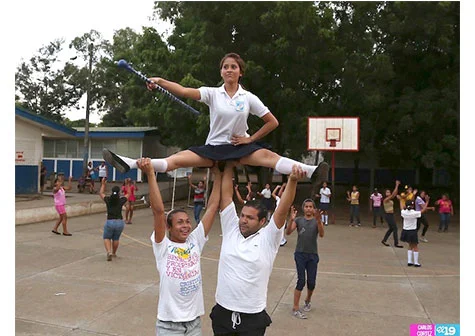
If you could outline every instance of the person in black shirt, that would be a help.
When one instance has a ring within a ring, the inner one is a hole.
[[[100,192],[99,194],[106,204],[107,208],[107,219],[104,225],[103,236],[104,244],[107,254],[107,261],[111,261],[112,257],[116,257],[116,252],[119,245],[119,239],[124,227],[124,223],[122,215],[122,208],[129,198],[120,195],[120,189],[117,185],[112,188],[112,193],[109,197],[105,195],[106,179],[102,179],[101,184]]]

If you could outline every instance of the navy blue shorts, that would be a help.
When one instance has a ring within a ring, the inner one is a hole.
[[[213,146],[213,145],[194,146],[187,149],[202,157],[215,161],[237,160],[241,158],[249,155],[258,150],[263,149],[269,149],[270,151],[271,146],[265,143],[259,142],[253,142],[253,143],[242,145],[237,145],[237,146],[230,144]]]
[[[405,230],[403,229],[401,233],[401,235],[400,240],[404,242],[415,244],[419,244],[418,239],[417,229],[413,230]]]
[[[319,261],[319,257],[318,254],[312,253],[294,252],[294,258],[296,265],[297,273],[298,277],[296,287],[297,290],[302,291],[306,283],[309,290],[314,290],[316,285],[317,269]]]
[[[330,203],[321,203],[320,201],[319,205],[319,209],[323,211],[326,211],[330,209]]]

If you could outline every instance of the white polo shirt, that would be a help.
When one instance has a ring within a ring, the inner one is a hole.
[[[257,313],[263,311],[266,307],[268,284],[275,258],[279,248],[284,228],[278,229],[272,216],[269,223],[251,236],[244,238],[239,229],[239,219],[233,202],[220,213],[221,226],[223,237],[219,261],[217,286],[215,299],[218,304],[229,310],[244,313]]]
[[[403,210],[401,211],[401,215],[403,218],[403,229],[406,230],[416,230],[417,228],[417,218],[421,218],[421,213],[420,211],[410,210]]]
[[[248,91],[244,90],[240,84],[238,90],[233,97],[229,97],[223,85],[220,87],[199,87],[201,97],[199,101],[204,103],[209,106],[210,114],[210,130],[206,141],[206,145],[216,145],[231,144],[231,138],[233,135],[244,136],[250,136],[247,132],[248,128],[247,120],[250,113],[261,118],[270,111],[261,101],[258,97]]]
[[[319,194],[320,192],[321,197],[320,199],[320,203],[330,203],[330,197],[326,195],[331,195],[331,192],[329,188],[327,187],[325,188],[321,188]]]
[[[272,195],[272,193],[270,189],[263,189],[261,192],[262,196],[265,198],[270,199]]]

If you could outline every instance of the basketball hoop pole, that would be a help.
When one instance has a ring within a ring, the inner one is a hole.
[[[360,117],[342,116],[333,116],[331,117],[308,117],[308,142],[307,149],[327,152],[332,151],[331,171],[332,185],[332,194],[336,195],[335,186],[335,151],[346,152],[359,152],[359,141]],[[335,202],[331,201],[331,210],[332,223],[335,224],[334,208],[335,210]]]
[[[331,169],[332,187],[332,193],[335,193],[335,151],[332,151],[332,158]],[[331,211],[332,223],[333,224],[335,224],[335,218],[334,211]],[[332,200],[331,205],[332,203],[332,207],[334,210],[334,203]]]

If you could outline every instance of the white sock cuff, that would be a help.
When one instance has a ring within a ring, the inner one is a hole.
[[[167,171],[168,165],[166,159],[152,159],[151,162],[153,167],[156,172],[160,172],[163,173]]]
[[[120,158],[126,163],[129,165],[130,169],[133,169],[138,168],[136,162],[137,160],[122,156],[118,155],[116,155]]]
[[[310,178],[317,167],[304,164],[300,162],[290,159],[286,157],[281,157],[277,162],[275,168],[276,171],[284,175],[289,175],[292,171],[292,167],[296,164],[301,166],[304,171],[305,171],[308,178]]]

